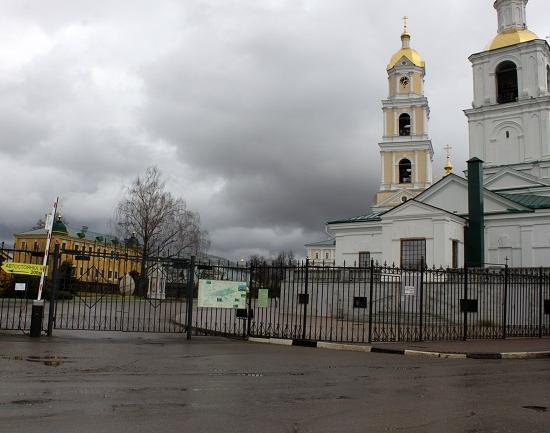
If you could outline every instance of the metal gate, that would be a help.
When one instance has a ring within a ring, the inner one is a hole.
[[[186,324],[187,306],[186,290],[187,270],[187,261],[179,258],[151,258],[144,260],[137,256],[105,249],[99,248],[86,251],[66,250],[54,254],[54,265],[55,270],[53,296],[56,301],[53,313],[53,326],[57,329],[109,331],[159,332],[165,333],[183,332]]]

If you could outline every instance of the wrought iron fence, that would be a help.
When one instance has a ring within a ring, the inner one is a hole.
[[[475,269],[429,269],[411,270],[372,264],[368,268],[310,266],[307,262],[298,266],[266,267],[252,270],[250,307],[251,311],[251,335],[266,337],[291,338],[345,342],[448,340],[517,337],[540,337],[550,335],[550,268],[511,269],[507,267]],[[264,286],[271,290],[268,305],[260,307],[255,293]]]
[[[56,251],[52,256],[45,293],[46,307],[43,329],[107,330],[150,332],[194,332],[198,334],[219,334],[238,337],[252,336],[345,342],[448,340],[519,337],[541,337],[550,335],[550,268],[540,268],[426,269],[410,270],[371,263],[369,267],[313,266],[307,261],[297,264],[260,265],[205,262],[183,257],[153,257],[145,259],[128,253],[100,249],[89,251]],[[36,277],[7,275],[0,270],[0,329],[28,329],[30,325],[31,302],[35,297]],[[249,290],[246,309],[202,308],[197,305],[198,281],[202,279],[236,281],[246,284]],[[0,260],[40,264],[42,258],[35,252],[0,248]],[[25,291],[15,291],[15,282],[25,283]]]

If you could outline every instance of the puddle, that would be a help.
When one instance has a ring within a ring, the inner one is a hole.
[[[258,372],[259,373],[253,372],[226,372],[222,370],[216,370],[215,372],[211,373],[211,375],[216,376],[236,376],[257,377],[263,377],[263,374]]]
[[[548,408],[544,406],[528,405],[526,406],[522,406],[522,408],[523,408],[536,411],[539,412],[547,412]]]
[[[53,356],[41,356],[43,357],[35,356],[29,356],[25,359],[30,362],[35,362],[42,363],[45,365],[50,366],[54,366],[56,367],[61,365],[66,362],[67,358],[66,357],[51,355]]]
[[[11,404],[22,405],[28,406],[38,404],[43,404],[52,401],[52,399],[23,399],[19,400],[15,400],[10,402]]]

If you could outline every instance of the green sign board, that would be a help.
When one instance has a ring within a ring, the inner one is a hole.
[[[259,289],[258,291],[258,295],[257,306],[261,308],[268,308],[269,290],[267,289]]]
[[[203,280],[199,280],[198,301],[198,307],[209,308],[225,308],[246,309],[247,282],[224,281],[218,280]]]

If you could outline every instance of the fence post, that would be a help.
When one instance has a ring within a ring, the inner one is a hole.
[[[542,334],[543,334],[542,330],[543,314],[543,269],[541,266],[539,269],[539,313],[538,322],[539,338],[542,338]]]
[[[190,262],[188,267],[187,284],[187,303],[186,332],[187,330],[186,336],[187,340],[190,340],[192,335],[192,321],[193,307],[194,283],[195,261],[195,256],[191,256]]]
[[[305,289],[304,294],[303,316],[302,321],[302,340],[306,340],[306,330],[307,312],[307,308],[309,300],[308,297],[309,270],[309,258],[306,258],[305,264],[305,268],[304,289]]]
[[[52,268],[52,288],[50,294],[49,308],[48,315],[47,336],[52,336],[53,330],[53,325],[55,318],[55,312],[57,300],[57,293],[59,282],[59,244],[56,244],[54,248],[54,254]]]
[[[252,298],[253,276],[254,269],[254,265],[251,261],[250,265],[249,288],[249,290],[247,302],[247,323],[246,338],[250,337],[251,333],[251,320],[252,306],[251,308]],[[269,298],[268,301],[269,303]]]
[[[369,294],[369,319],[368,324],[369,328],[368,333],[368,342],[371,343],[372,341],[372,327],[373,321],[372,316],[373,308],[374,274],[374,259],[371,259],[370,268]]]
[[[468,337],[468,316],[467,309],[463,307],[463,340],[466,341]],[[468,297],[468,268],[466,262],[464,265],[464,292],[463,296],[464,302],[465,304]]]
[[[508,287],[508,281],[509,275],[508,268],[508,264],[506,263],[504,268],[505,272],[504,279],[504,284],[503,307],[503,319],[502,338],[506,340],[507,334],[507,309]]]
[[[424,275],[424,265],[425,267],[424,257],[421,258],[420,281],[420,285],[419,289],[420,293],[420,306],[419,311],[420,315],[419,326],[419,341],[423,341],[423,304],[424,292],[423,294],[424,285],[423,281]]]

